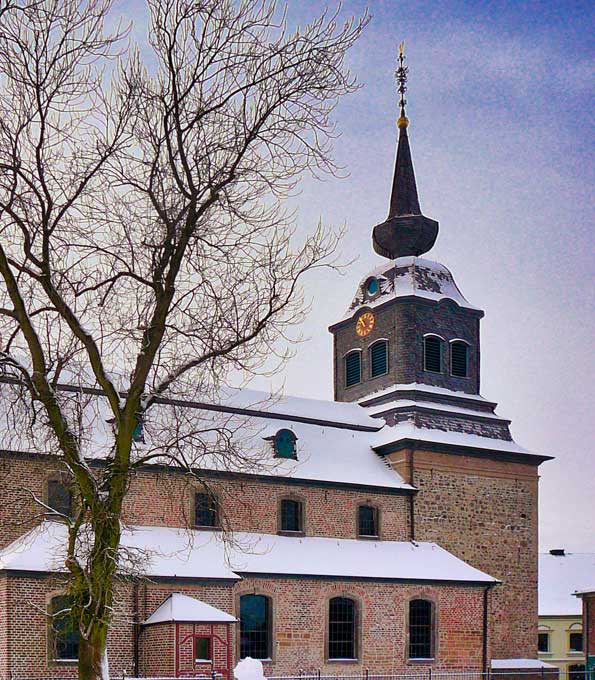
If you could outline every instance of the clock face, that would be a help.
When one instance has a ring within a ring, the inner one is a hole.
[[[359,336],[364,337],[371,333],[375,325],[375,319],[374,315],[370,312],[364,312],[358,319],[356,325],[356,331]]]

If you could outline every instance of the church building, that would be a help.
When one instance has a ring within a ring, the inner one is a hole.
[[[247,390],[226,393],[215,403],[183,403],[188,418],[237,424],[238,447],[245,451],[244,463],[230,469],[207,455],[196,478],[164,463],[146,463],[135,472],[125,504],[123,544],[128,554],[143,555],[143,577],[121,576],[108,644],[111,674],[140,676],[232,678],[234,665],[245,656],[262,660],[267,677],[314,672],[330,675],[448,672],[537,667],[537,519],[538,467],[550,457],[529,452],[512,440],[508,420],[495,413],[496,404],[480,395],[480,325],[484,312],[466,300],[447,267],[426,257],[438,236],[438,222],[422,214],[412,162],[404,97],[406,69],[401,58],[398,74],[401,96],[397,154],[388,217],[372,229],[372,244],[384,262],[361,278],[342,317],[332,323],[334,402],[286,397],[274,398]],[[59,458],[18,445],[0,451],[0,677],[75,678],[79,638],[69,621],[64,569],[65,523],[72,502],[67,472]],[[88,464],[103,466],[110,425],[89,445]],[[41,512],[33,497],[44,500],[48,512]],[[150,438],[150,412],[145,433]]]

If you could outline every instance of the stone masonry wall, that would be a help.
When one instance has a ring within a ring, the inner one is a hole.
[[[375,316],[375,326],[371,334],[363,338],[358,336],[355,329],[357,319],[366,308],[361,308],[352,319],[334,331],[334,370],[335,398],[339,401],[355,401],[382,389],[398,384],[423,383],[473,394],[479,393],[480,346],[479,341],[479,321],[477,314],[461,308],[449,300],[437,303],[421,300],[397,300],[381,308],[372,310]],[[429,333],[435,333],[443,337],[443,361],[444,371],[440,374],[423,371],[423,336]],[[462,378],[450,376],[450,357],[449,340],[462,339],[469,343],[469,378]],[[370,379],[369,355],[368,347],[378,339],[387,339],[389,344],[389,370],[387,374]],[[353,349],[362,350],[362,383],[349,387],[345,387],[344,356]]]
[[[415,540],[434,541],[475,567],[503,581],[491,592],[491,644],[494,658],[536,658],[537,592],[537,470],[534,466],[425,451],[414,451],[414,483],[420,490],[415,500]],[[404,472],[409,466],[411,451],[401,451],[390,456],[396,466]]]

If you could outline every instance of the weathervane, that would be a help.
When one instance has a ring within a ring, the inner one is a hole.
[[[395,76],[398,84],[397,91],[400,96],[399,104],[400,110],[400,116],[397,122],[398,128],[407,127],[409,122],[405,114],[405,106],[407,102],[405,98],[405,94],[407,90],[407,77],[409,69],[405,64],[405,44],[404,41],[399,44],[398,66],[395,72]]]

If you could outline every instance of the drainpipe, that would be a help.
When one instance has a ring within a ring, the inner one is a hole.
[[[484,675],[489,673],[488,664],[488,649],[489,619],[488,615],[489,603],[489,592],[493,585],[489,585],[484,589],[483,600],[483,639],[482,662]]]
[[[134,613],[133,636],[133,656],[134,674],[137,678],[140,672],[139,655],[140,616],[139,607],[139,601],[138,582],[133,582],[133,603]]]

